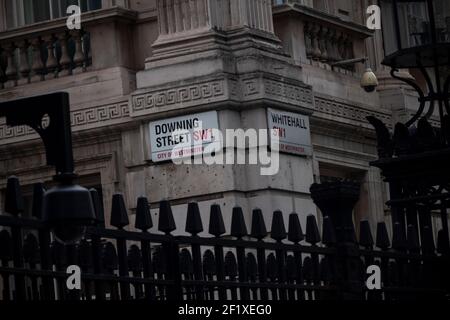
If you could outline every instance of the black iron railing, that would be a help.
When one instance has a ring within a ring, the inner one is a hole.
[[[192,236],[173,236],[176,229],[169,202],[160,203],[158,234],[148,232],[153,226],[147,199],[140,198],[137,205],[135,231],[123,230],[130,224],[122,195],[114,195],[111,222],[114,229],[106,229],[96,190],[91,191],[99,225],[88,229],[83,240],[77,244],[65,245],[53,240],[51,233],[41,221],[42,185],[36,185],[32,218],[21,218],[23,207],[19,188],[6,191],[8,212],[0,216],[0,278],[1,300],[131,300],[144,299],[157,301],[198,300],[318,300],[350,299],[371,300],[398,300],[422,298],[445,299],[449,288],[448,270],[450,270],[448,256],[436,252],[431,228],[427,227],[421,242],[412,225],[406,235],[399,226],[394,226],[392,246],[385,223],[379,223],[375,242],[368,221],[361,222],[358,244],[354,235],[352,220],[341,219],[320,207],[324,215],[321,235],[314,215],[307,217],[306,232],[303,233],[297,214],[290,214],[287,231],[280,211],[274,213],[269,236],[261,210],[253,210],[251,229],[248,233],[241,208],[235,208],[232,213],[231,233],[226,234],[220,206],[212,205],[208,232],[212,237],[197,236],[204,231],[198,207],[195,203],[189,204],[185,231]],[[320,206],[322,199],[316,194],[326,195],[329,202],[341,200],[332,207],[340,214],[348,214],[347,209],[354,204],[350,196],[353,189],[344,183],[312,188],[313,197]],[[382,290],[369,291],[365,285],[367,268],[371,265],[380,265],[382,273]],[[82,270],[82,290],[68,290],[66,267],[77,264]]]

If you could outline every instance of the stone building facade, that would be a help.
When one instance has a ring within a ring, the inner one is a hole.
[[[240,205],[250,216],[251,208],[260,207],[267,215],[279,208],[286,214],[298,211],[304,222],[307,214],[316,214],[316,208],[310,199],[309,188],[312,183],[331,178],[346,178],[361,181],[361,198],[355,210],[355,219],[370,219],[373,225],[389,216],[389,210],[383,205],[389,194],[378,170],[369,166],[369,162],[377,158],[375,133],[364,117],[374,115],[390,125],[408,115],[416,106],[416,95],[393,79],[380,63],[383,57],[382,33],[366,28],[366,8],[377,1],[361,0],[305,0],[299,1],[241,0],[128,0],[74,1],[82,6],[82,29],[68,31],[61,8],[72,1],[51,2],[42,8],[27,1],[0,0],[0,101],[57,91],[67,91],[70,95],[75,162],[80,184],[101,190],[107,217],[112,194],[124,193],[132,218],[136,197],[144,195],[149,198],[156,218],[158,201],[171,199],[178,226],[183,227],[188,201],[198,201],[207,224],[209,205],[219,203],[228,220],[233,206]],[[309,116],[313,155],[302,156],[281,152],[279,173],[274,176],[261,176],[256,165],[176,165],[170,162],[152,162],[150,122],[212,111],[217,117],[220,129],[235,128],[267,128],[267,108]],[[32,184],[42,181],[51,182],[53,169],[46,166],[43,145],[31,129],[25,127],[9,128],[0,118],[0,190],[4,190],[7,176],[17,175],[30,194]],[[376,93],[366,93],[360,86],[360,78],[365,69],[364,63],[333,68],[334,62],[367,56],[381,83]]]

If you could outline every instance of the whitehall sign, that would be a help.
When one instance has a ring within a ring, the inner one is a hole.
[[[267,111],[268,123],[269,130],[276,129],[279,137],[279,151],[281,152],[307,156],[312,155],[312,148],[310,128],[309,117],[294,113],[277,110],[269,108]]]
[[[218,119],[218,115],[216,111],[188,115],[174,118],[165,119],[150,123],[150,137],[152,161],[157,162],[170,161],[173,157],[180,158],[193,156],[202,154],[205,147],[214,143],[220,143],[220,138],[217,142],[217,138],[213,136],[213,129],[219,129]],[[188,148],[184,147],[180,148],[179,146],[191,146]],[[173,154],[175,152],[180,154]]]

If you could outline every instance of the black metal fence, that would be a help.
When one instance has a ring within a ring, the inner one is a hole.
[[[42,185],[35,185],[32,219],[21,217],[23,203],[17,178],[9,178],[6,194],[6,214],[0,215],[0,280],[1,300],[131,300],[140,299],[157,300],[308,300],[353,299],[368,300],[445,299],[449,290],[449,258],[440,249],[440,241],[435,245],[431,226],[425,226],[420,239],[414,227],[409,227],[406,233],[398,225],[394,225],[392,245],[385,223],[378,223],[375,242],[368,221],[361,222],[358,243],[355,236],[351,213],[355,200],[355,188],[352,184],[340,183],[313,186],[311,192],[323,215],[322,234],[313,215],[308,216],[304,234],[297,214],[290,214],[287,231],[282,213],[278,211],[273,214],[269,236],[261,210],[253,210],[250,233],[245,223],[242,209],[236,207],[232,213],[231,233],[226,235],[220,205],[213,205],[210,212],[209,237],[200,237],[203,227],[198,206],[194,203],[189,204],[185,231],[192,236],[173,236],[176,227],[169,202],[160,202],[158,234],[148,232],[153,226],[148,203],[145,198],[138,198],[134,233],[123,229],[130,224],[123,197],[119,194],[113,197],[110,225],[115,229],[106,229],[98,195],[95,189],[91,191],[99,225],[87,229],[85,238],[76,245],[64,245],[56,241],[41,220]],[[369,291],[366,286],[366,268],[371,265],[379,265],[382,272],[382,290]],[[68,265],[78,265],[82,270],[82,290],[68,290],[66,284]]]

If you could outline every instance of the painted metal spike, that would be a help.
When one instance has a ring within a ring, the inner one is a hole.
[[[360,222],[360,231],[359,244],[364,247],[367,248],[372,248],[374,244],[374,242],[371,230],[369,221],[368,220],[364,220]]]
[[[296,262],[295,257],[292,255],[288,255],[286,259],[286,263],[287,277],[290,281],[295,281],[297,278],[297,274],[298,274]]]
[[[379,222],[377,226],[376,246],[381,249],[386,250],[390,247],[391,244],[390,241],[385,222]]]
[[[408,250],[414,252],[416,252],[420,250],[420,243],[417,231],[415,226],[411,225],[408,226],[407,235],[407,242]]]
[[[137,201],[136,215],[136,219],[135,224],[136,229],[146,232],[151,228],[153,227],[153,223],[151,215],[150,208],[147,197],[139,197]]]
[[[25,262],[31,264],[29,265],[34,265],[38,263],[39,261],[39,246],[38,241],[34,235],[32,234],[28,234],[25,239],[24,241],[23,248],[23,254],[24,260]]]
[[[252,214],[252,218],[251,237],[252,237],[258,240],[260,240],[264,239],[267,235],[267,231],[262,211],[261,209],[254,209]]]
[[[179,253],[180,272],[185,275],[192,275],[193,273],[193,262],[191,254],[189,250],[185,249],[184,249]]]
[[[128,269],[134,273],[139,274],[142,270],[142,257],[141,252],[138,246],[136,245],[132,245],[128,251],[128,257],[127,255],[128,261]]]
[[[227,276],[233,279],[237,276],[238,272],[237,271],[237,261],[235,256],[233,252],[229,251],[228,251],[225,256],[224,265],[224,272],[225,276]]]
[[[304,235],[301,226],[299,219],[299,217],[297,213],[291,213],[289,217],[288,238],[288,240],[294,243],[298,243],[302,241],[304,239]]]
[[[110,220],[111,225],[119,229],[121,229],[129,224],[129,221],[124,199],[122,194],[115,194],[113,196],[111,214],[111,222]]]
[[[407,247],[406,235],[405,234],[404,229],[400,223],[395,223],[393,227],[392,247],[397,250],[405,250]]]
[[[302,270],[303,278],[304,279],[307,281],[312,281],[313,279],[313,270],[312,261],[310,257],[309,256],[305,258],[303,262],[303,266]]]
[[[430,254],[434,253],[436,249],[434,239],[432,230],[430,226],[426,226],[423,228],[422,239],[422,249],[424,253]]]
[[[8,179],[5,197],[5,211],[10,214],[14,215],[18,215],[24,211],[24,202],[18,177],[13,176]]]
[[[166,257],[165,252],[161,247],[156,247],[154,254],[153,252],[153,257],[152,261],[153,265],[153,269],[158,275],[162,275],[167,273],[167,261]]]
[[[247,276],[249,281],[254,282],[256,281],[257,277],[257,262],[256,258],[253,253],[248,253],[246,258]]]
[[[45,191],[43,183],[37,183],[33,185],[33,190],[32,211],[32,216],[37,218],[38,219],[42,219],[43,215],[42,214],[42,205]]]
[[[206,250],[203,256],[203,270],[205,275],[208,276],[214,276],[216,273],[216,264],[214,254],[211,250]]]
[[[102,200],[101,200],[97,190],[93,188],[89,190],[94,208],[96,219],[96,226],[104,228],[105,226],[105,221],[104,212],[102,204]]]
[[[287,233],[285,227],[283,215],[284,214],[280,211],[278,210],[274,212],[272,221],[271,232],[271,238],[277,240],[277,241],[281,241],[287,237]]]
[[[320,236],[319,230],[317,224],[316,217],[313,215],[308,215],[307,219],[306,234],[306,242],[310,243],[310,244],[314,245],[320,242],[321,239]]]
[[[160,202],[158,230],[167,234],[170,234],[172,231],[176,230],[176,227],[171,207],[170,202],[165,200]]]
[[[210,216],[209,229],[209,233],[214,236],[219,237],[224,234],[226,233],[224,222],[222,214],[220,205],[216,204],[215,204],[211,206]]]
[[[199,233],[203,232],[203,224],[202,222],[199,208],[198,203],[194,202],[192,202],[188,204],[188,208],[187,215],[185,231],[193,235],[197,235]]]
[[[232,216],[231,231],[230,235],[238,238],[241,238],[248,235],[247,229],[244,218],[243,212],[241,207],[236,207],[233,210]]]
[[[111,273],[118,268],[118,259],[115,246],[110,242],[107,242],[104,247],[103,249],[103,253],[102,258],[103,268]]]
[[[275,253],[270,253],[267,258],[267,277],[272,281],[276,281],[276,280],[278,276],[278,267],[276,258],[274,254]]]

